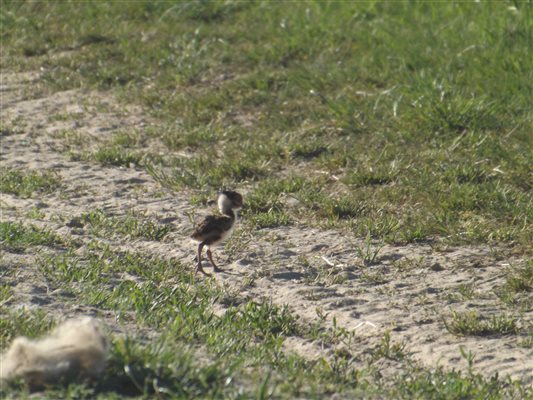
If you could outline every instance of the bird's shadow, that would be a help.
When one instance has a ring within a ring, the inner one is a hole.
[[[240,276],[239,272],[226,269],[227,268],[222,268],[222,271],[217,272],[213,271],[205,271],[209,273],[211,277],[215,275],[216,274],[225,274],[233,276]],[[213,268],[213,265],[206,259],[202,257],[202,262],[201,260],[202,268],[206,268],[211,269]],[[192,259],[195,264],[198,262],[198,257],[197,255]]]
[[[215,273],[218,274],[225,274],[233,276],[237,276],[240,275],[238,272],[225,269],[223,271]]]

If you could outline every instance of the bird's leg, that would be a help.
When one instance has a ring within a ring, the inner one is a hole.
[[[209,260],[213,266],[215,272],[223,272],[223,270],[218,267],[214,262],[212,257],[212,253],[210,249],[207,249],[207,253],[206,251]]]
[[[201,264],[202,257],[201,256],[202,250],[204,246],[204,244],[203,242],[199,244],[198,249],[197,261],[197,266],[195,272],[196,273],[199,271],[205,275],[208,276],[210,276],[210,274],[206,273],[203,269],[202,265]]]

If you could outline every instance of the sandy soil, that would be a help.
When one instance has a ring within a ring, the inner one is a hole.
[[[336,351],[346,351],[361,359],[378,345],[386,331],[390,331],[392,343],[404,343],[408,352],[423,365],[433,368],[439,365],[449,368],[466,369],[466,361],[460,356],[460,345],[475,355],[474,370],[487,376],[498,375],[522,379],[530,386],[533,382],[533,352],[519,345],[531,325],[533,312],[517,315],[524,334],[499,337],[457,337],[448,332],[443,322],[453,311],[477,310],[481,315],[516,315],[516,311],[506,307],[494,292],[504,284],[509,264],[521,260],[498,257],[498,251],[485,247],[452,247],[425,244],[383,247],[374,265],[362,267],[361,252],[366,244],[335,230],[320,230],[298,225],[273,229],[253,230],[243,222],[225,252],[220,250],[214,254],[228,272],[215,275],[217,281],[244,299],[266,298],[278,304],[287,304],[303,323],[310,322],[322,314],[326,326],[334,322],[352,333],[352,341],[333,348],[298,338],[289,338],[285,347],[312,359]],[[61,177],[62,189],[38,198],[22,199],[6,194],[1,195],[0,203],[3,221],[23,220],[75,238],[86,245],[91,239],[89,232],[70,223],[72,219],[87,211],[98,208],[119,216],[135,210],[174,226],[175,230],[161,242],[115,238],[106,239],[112,248],[144,252],[188,263],[193,268],[194,246],[188,238],[191,230],[190,214],[210,211],[194,209],[188,200],[188,193],[176,193],[163,188],[145,171],[133,168],[104,167],[92,162],[72,161],[65,149],[64,130],[74,131],[89,144],[102,143],[110,139],[113,133],[126,128],[143,129],[151,123],[138,108],[119,106],[107,94],[72,90],[31,97],[31,88],[39,85],[40,73],[17,74],[2,72],[0,85],[2,125],[18,127],[14,133],[1,136],[1,166],[33,170],[52,169]],[[16,293],[15,307],[38,307],[56,315],[94,315],[97,310],[65,305],[61,291],[51,291],[34,266],[37,254],[5,252],[1,254],[0,269],[17,270],[3,277]],[[471,300],[462,299],[459,289],[462,285],[473,287]],[[45,214],[43,218],[29,220],[28,213],[36,208]],[[116,324],[111,312],[107,314],[107,323]],[[224,313],[224,305],[219,305],[216,312]]]

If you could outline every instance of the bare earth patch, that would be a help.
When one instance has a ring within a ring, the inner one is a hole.
[[[253,230],[243,221],[224,251],[219,250],[215,255],[227,272],[216,275],[216,282],[241,299],[267,299],[276,304],[288,306],[302,324],[313,324],[318,318],[324,326],[335,326],[348,332],[335,347],[295,336],[285,341],[285,349],[313,359],[341,351],[361,360],[380,344],[386,332],[390,332],[391,342],[405,345],[405,352],[429,368],[467,369],[459,348],[474,355],[474,370],[486,376],[497,374],[523,380],[527,386],[533,383],[532,351],[520,343],[530,338],[533,312],[529,310],[518,312],[504,303],[497,294],[505,284],[509,266],[525,261],[502,256],[500,250],[482,246],[450,247],[437,244],[422,244],[403,246],[380,245],[349,237],[340,231],[315,229],[299,225],[272,229]],[[192,213],[198,212],[190,203],[188,193],[176,193],[162,187],[145,171],[134,166],[109,167],[74,157],[68,152],[83,142],[89,150],[109,141],[113,134],[125,129],[142,130],[149,122],[138,109],[120,107],[104,94],[77,90],[64,91],[38,98],[27,98],[28,86],[38,84],[39,73],[12,74],[2,72],[1,91],[2,108],[1,167],[38,171],[51,170],[60,178],[60,188],[50,193],[28,198],[2,193],[0,203],[3,221],[19,221],[46,228],[64,237],[73,238],[81,253],[94,237],[87,226],[76,222],[82,214],[99,209],[115,217],[124,217],[133,211],[172,227],[172,232],[161,241],[121,236],[102,238],[112,249],[140,251],[166,259],[180,260],[194,268],[194,246],[189,240]],[[13,289],[13,297],[6,303],[12,307],[38,308],[58,317],[96,314],[98,310],[66,303],[64,293],[49,286],[36,267],[36,261],[42,254],[2,251],[0,269],[7,271],[1,279]],[[454,314],[473,310],[488,319],[501,315],[516,319],[517,333],[492,336],[458,335],[450,333],[446,326],[452,319]],[[105,320],[117,333],[127,329],[108,311]],[[377,254],[374,262],[365,264],[362,259],[365,252]],[[217,313],[224,313],[225,305],[216,304]],[[401,368],[401,364],[392,364],[383,368]]]

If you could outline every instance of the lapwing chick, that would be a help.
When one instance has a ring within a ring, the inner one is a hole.
[[[201,222],[196,226],[191,238],[198,242],[197,259],[197,263],[196,272],[200,272],[207,276],[211,276],[203,270],[201,262],[202,260],[202,252],[204,245],[207,249],[206,254],[216,273],[223,271],[213,262],[211,247],[219,244],[230,236],[235,224],[237,216],[236,212],[243,206],[243,199],[242,195],[234,191],[225,190],[219,193],[217,200],[218,207],[221,215],[209,215]]]

